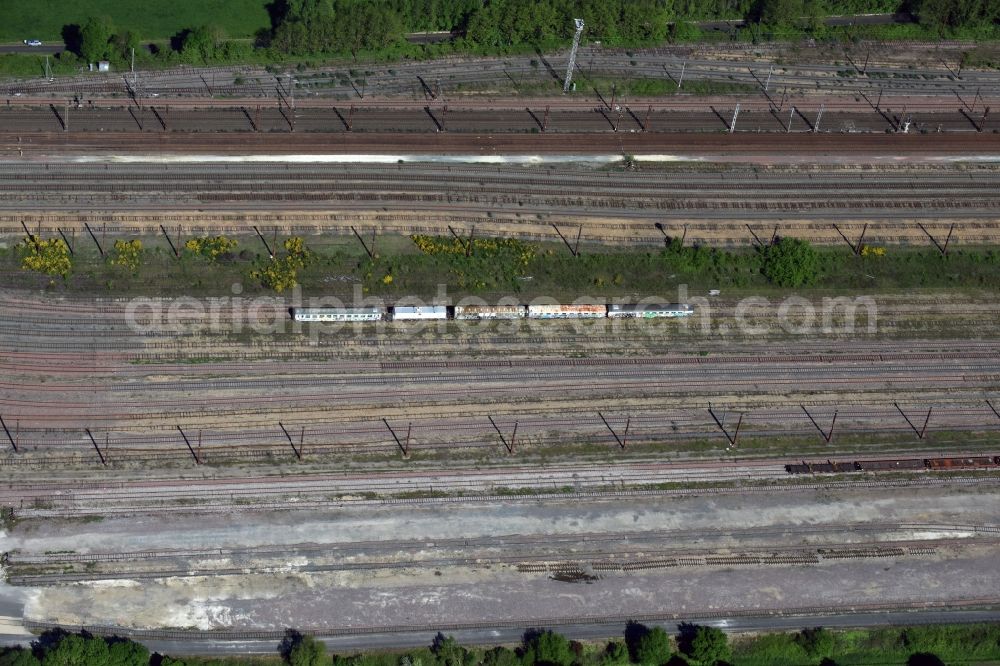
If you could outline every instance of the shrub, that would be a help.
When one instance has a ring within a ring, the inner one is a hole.
[[[714,627],[700,625],[684,624],[681,628],[679,642],[682,652],[697,663],[706,666],[713,666],[721,661],[729,661],[731,653],[727,635],[721,630]]]
[[[773,284],[783,287],[797,287],[812,283],[818,278],[819,260],[816,250],[804,240],[783,237],[761,250],[763,261],[761,269],[762,274]]]
[[[811,658],[818,659],[832,656],[835,644],[835,639],[833,634],[828,630],[821,627],[810,629],[804,629],[796,636],[795,641],[805,652]]]
[[[524,639],[524,652],[523,659],[525,664],[553,666],[570,666],[574,660],[574,656],[570,648],[568,640],[563,636],[550,630],[533,630],[526,633]]]
[[[265,287],[280,293],[297,285],[298,272],[312,255],[306,248],[303,240],[299,237],[293,237],[284,241],[283,246],[287,254],[282,257],[273,257],[265,266],[252,270],[249,275],[252,280],[258,281]]]
[[[22,268],[54,276],[59,276],[66,278],[71,270],[72,266],[68,245],[60,238],[47,239],[35,238],[27,239],[17,246],[22,256],[21,264]]]
[[[640,664],[647,664],[655,666],[667,662],[672,652],[671,640],[666,631],[659,627],[654,627],[646,632],[638,641],[636,648],[636,661]]]
[[[237,246],[238,242],[220,235],[212,237],[198,237],[187,240],[184,246],[186,250],[204,257],[211,260],[217,259],[220,255],[231,252]]]
[[[110,260],[111,265],[125,268],[133,272],[138,268],[142,251],[142,242],[138,239],[130,241],[115,240],[114,245],[114,250],[115,254]]]

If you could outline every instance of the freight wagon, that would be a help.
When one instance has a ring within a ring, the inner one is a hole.
[[[979,456],[981,457],[955,458],[901,459],[867,460],[848,463],[827,461],[811,463],[804,461],[800,464],[789,464],[785,466],[786,472],[790,474],[825,473],[836,473],[852,471],[875,472],[883,472],[907,470],[948,470],[971,469],[1000,469],[1000,456]]]

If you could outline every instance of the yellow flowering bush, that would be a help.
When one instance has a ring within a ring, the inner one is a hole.
[[[536,256],[537,248],[533,245],[513,238],[483,238],[470,241],[463,239],[422,235],[412,235],[411,240],[431,262],[446,264],[459,287],[480,290],[503,285],[516,286],[518,279]]]
[[[125,268],[132,271],[138,268],[142,251],[142,242],[138,239],[129,241],[116,240],[114,243],[114,250],[115,254],[110,260],[111,265]]]
[[[265,287],[280,293],[297,285],[297,272],[304,267],[311,254],[306,248],[303,239],[299,237],[293,237],[284,241],[283,246],[287,254],[281,257],[276,256],[264,266],[250,272],[250,278],[258,281]]]
[[[68,245],[61,239],[55,238],[46,240],[37,238],[33,241],[28,238],[18,245],[18,249],[22,256],[21,265],[23,269],[30,270],[49,275],[67,277],[72,267],[72,263]]]
[[[238,244],[236,240],[227,238],[221,235],[212,237],[207,236],[192,238],[185,242],[184,248],[192,253],[200,255],[210,260],[214,260],[220,256],[235,249]]]

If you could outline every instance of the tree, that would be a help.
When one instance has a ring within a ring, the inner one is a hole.
[[[660,627],[654,627],[641,636],[636,647],[636,661],[640,664],[658,666],[667,662],[672,652],[672,645],[669,635]]]
[[[30,649],[26,649],[18,646],[19,647],[11,647],[0,651],[0,666],[40,666],[40,662],[34,655]]]
[[[730,658],[731,653],[726,634],[721,630],[714,627],[689,624],[681,624],[678,642],[682,652],[697,663],[703,666],[713,666]]]
[[[945,662],[936,655],[932,653],[924,652],[912,654],[907,661],[907,666],[945,666]]]
[[[778,26],[795,24],[804,14],[804,7],[803,0],[757,0],[752,7],[749,16],[750,20],[771,26]]]
[[[835,640],[833,633],[826,629],[821,627],[809,629],[804,629],[795,637],[795,641],[805,652],[811,658],[818,659],[829,657],[834,650]]]
[[[325,645],[313,637],[305,635],[293,629],[288,629],[278,648],[279,653],[283,660],[290,666],[319,666],[330,662],[325,653]]]
[[[550,630],[529,630],[524,637],[524,649],[523,660],[526,665],[563,666],[568,666],[573,663],[574,658],[567,639],[563,636]]]
[[[515,652],[505,647],[499,646],[485,652],[482,662],[482,666],[521,666],[521,660]]]
[[[54,646],[46,650],[41,660],[42,666],[106,666],[109,661],[109,649],[105,640],[98,637],[75,634],[66,634]]]
[[[599,662],[600,666],[618,666],[628,664],[630,660],[629,652],[627,647],[623,642],[616,641],[609,642],[604,651],[600,656]]]
[[[320,641],[311,636],[303,636],[290,651],[288,659],[289,666],[320,666],[328,662],[325,645]]]
[[[107,17],[90,17],[83,25],[81,32],[81,40],[80,51],[82,56],[89,62],[95,62],[109,58],[109,44],[115,32],[111,19]]]
[[[473,657],[465,648],[458,644],[453,636],[445,636],[439,632],[435,637],[430,648],[439,666],[463,666],[470,662],[474,663]]]
[[[181,48],[181,55],[190,62],[204,63],[215,57],[221,44],[223,43],[225,36],[221,28],[207,25],[203,25],[190,30],[184,37]]]
[[[813,282],[817,277],[819,265],[819,258],[817,252],[805,241],[786,237],[782,237],[761,250],[763,261],[761,271],[764,276],[773,284],[784,287],[798,287]]]

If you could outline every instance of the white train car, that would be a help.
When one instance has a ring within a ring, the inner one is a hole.
[[[416,307],[404,306],[398,306],[391,309],[391,319],[395,321],[420,320],[443,320],[448,319],[447,306],[420,306]]]
[[[607,316],[607,306],[603,305],[528,305],[527,310],[527,318],[538,319],[570,319],[593,318],[603,318]]]
[[[629,304],[625,305],[609,305],[607,312],[608,318],[665,318],[684,317],[692,315],[694,312],[690,305],[684,304],[650,304],[644,305]]]
[[[358,321],[378,321],[384,319],[386,314],[385,308],[378,307],[360,308],[343,308],[322,307],[318,308],[292,308],[292,319],[300,322],[323,321],[353,322]]]
[[[470,306],[454,306],[454,320],[509,320],[525,318],[527,315],[526,307],[522,305],[494,306],[482,306],[474,305]]]

